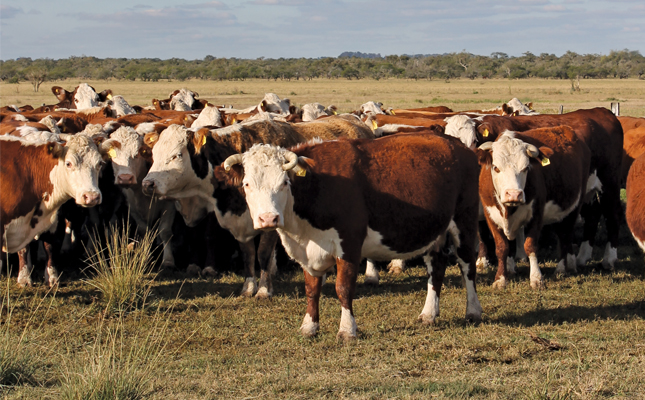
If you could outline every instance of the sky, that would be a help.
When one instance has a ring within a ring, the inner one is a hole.
[[[94,56],[100,58],[162,58],[202,59],[207,55],[229,58],[299,58],[336,57],[345,51],[387,54],[437,54],[465,51],[480,55],[503,52],[516,57],[527,51],[537,54],[550,53],[560,56],[568,50],[583,54],[607,54],[612,50],[642,50],[645,43],[645,0],[500,0],[494,1],[406,0],[250,0],[246,1],[138,0],[91,1],[87,0],[2,0],[0,6],[0,60],[22,57],[59,59],[74,56]]]

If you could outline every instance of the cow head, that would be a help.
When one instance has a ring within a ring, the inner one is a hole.
[[[154,145],[152,149],[153,163],[146,177],[142,182],[143,192],[147,195],[156,194],[163,197],[172,198],[179,198],[197,195],[212,196],[212,185],[207,178],[212,169],[205,155],[201,150],[206,143],[208,136],[208,128],[195,133],[188,130],[183,126],[177,125],[171,125],[160,134],[154,141]],[[145,138],[149,141],[153,136]]]
[[[93,87],[85,83],[81,83],[73,92],[69,92],[61,87],[57,86],[52,87],[52,91],[59,101],[58,107],[73,109],[83,109],[92,108],[98,106],[100,101],[105,101],[111,94],[111,90],[106,90],[98,94]]]
[[[523,115],[538,115],[539,113],[532,109],[532,102],[524,104],[517,98],[512,98],[509,102],[502,105],[502,115],[510,116]]]
[[[473,150],[476,148],[477,142],[477,137],[475,127],[475,123],[472,119],[465,115],[456,115],[443,119],[446,123],[444,134],[458,138],[463,144]]]
[[[76,203],[85,207],[91,207],[101,203],[102,198],[98,183],[99,172],[102,162],[100,153],[94,141],[85,135],[68,135],[62,134],[59,138],[67,143],[63,147],[57,147],[55,143],[50,145],[51,153],[60,160],[49,175],[55,187],[54,192],[64,193],[75,199]]]
[[[291,104],[290,99],[286,98],[282,100],[274,93],[266,93],[262,101],[258,106],[258,110],[264,112],[268,112],[280,114],[289,115],[290,111]]]
[[[524,141],[514,132],[506,131],[494,142],[486,142],[476,150],[481,164],[487,168],[483,173],[490,171],[497,201],[500,205],[509,206],[516,206],[524,204],[526,200],[524,191],[528,174],[532,160],[542,160],[549,157],[553,152],[549,147],[537,147]]]
[[[243,154],[236,154],[226,159],[223,165],[226,171],[234,168],[237,164],[241,164],[243,170],[242,185],[253,223],[255,229],[270,230],[283,227],[285,211],[294,204],[291,192],[291,181],[296,175],[305,177],[307,169],[307,159],[299,158],[295,153],[276,146],[257,144]]]
[[[108,140],[104,141],[101,145],[101,152],[108,155],[112,163],[115,177],[115,184],[124,187],[128,187],[139,184],[146,173],[150,161],[152,157],[150,148],[143,143],[143,138],[131,127],[122,126],[113,133]]]

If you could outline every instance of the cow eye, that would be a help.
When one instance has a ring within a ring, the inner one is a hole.
[[[498,167],[494,166],[493,165],[493,170],[497,173],[501,172],[500,171]]]
[[[67,168],[72,168],[73,165],[72,165],[71,161],[66,161],[65,165],[66,165]]]

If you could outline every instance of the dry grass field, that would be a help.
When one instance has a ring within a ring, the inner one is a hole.
[[[120,313],[104,313],[106,301],[91,284],[81,281],[66,282],[53,292],[40,285],[30,289],[18,289],[13,278],[1,277],[0,348],[0,399],[111,399],[120,390],[121,398],[182,399],[468,399],[645,399],[645,265],[643,255],[623,225],[616,269],[607,273],[600,264],[602,249],[595,249],[593,259],[574,276],[555,277],[555,248],[553,235],[543,235],[539,258],[547,286],[538,292],[529,288],[527,263],[518,263],[518,276],[502,291],[492,289],[493,271],[478,276],[478,294],[484,311],[482,323],[475,325],[464,323],[466,296],[457,266],[449,267],[441,300],[441,316],[433,327],[416,322],[426,297],[426,272],[421,266],[413,266],[397,277],[382,271],[379,287],[363,286],[361,275],[354,305],[359,339],[347,345],[336,341],[340,312],[332,275],[323,289],[320,332],[315,339],[302,339],[298,330],[307,307],[302,273],[292,268],[277,274],[273,300],[259,301],[237,297],[244,278],[231,272],[212,280],[188,279],[181,275],[155,280],[145,306]],[[109,87],[133,104],[149,104],[151,97],[163,98],[174,88],[187,87],[200,93],[200,98],[241,107],[258,103],[264,92],[274,92],[300,105],[312,101],[336,105],[345,112],[370,99],[395,108],[442,104],[458,109],[491,108],[514,97],[533,102],[537,110],[548,113],[563,104],[566,111],[621,102],[622,115],[645,116],[645,82],[636,80],[582,80],[580,93],[570,93],[570,81],[533,80],[377,81],[316,80],[310,81],[176,82],[90,82],[98,91]],[[1,85],[1,105],[54,103],[48,83],[35,95],[29,84]],[[82,395],[84,389],[108,386],[107,392]],[[57,84],[69,89],[79,82],[69,81]],[[18,384],[10,376],[20,376]]]

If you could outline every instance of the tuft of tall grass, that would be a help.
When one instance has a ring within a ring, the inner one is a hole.
[[[134,242],[130,242],[127,222],[122,228],[112,227],[105,229],[105,242],[102,241],[100,235],[95,232],[91,237],[88,252],[89,256],[88,261],[91,276],[85,281],[98,290],[102,295],[105,305],[105,312],[109,313],[134,310],[143,306],[150,292],[152,283],[156,276],[152,271],[154,266],[153,253],[157,230],[148,230],[144,236]]]

